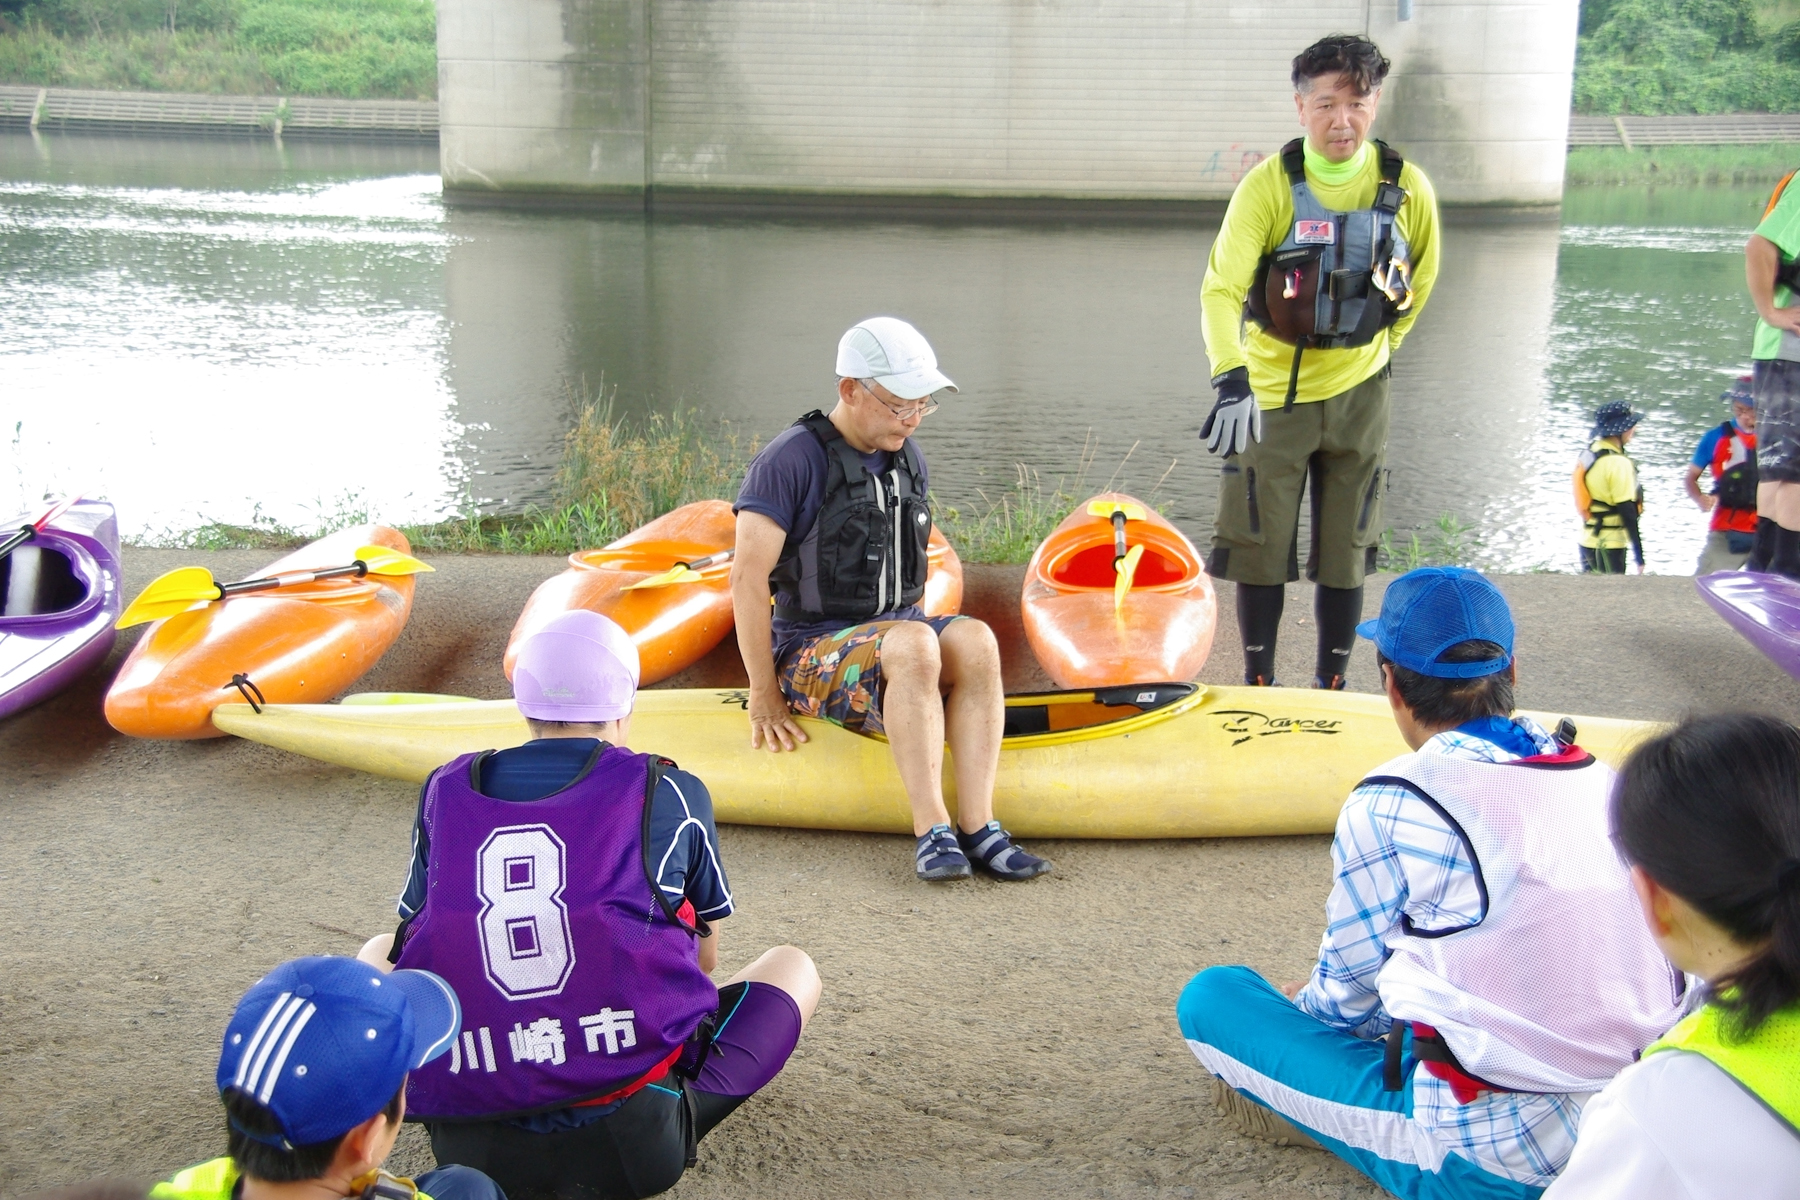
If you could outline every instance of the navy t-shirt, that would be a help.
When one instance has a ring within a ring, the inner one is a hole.
[[[795,424],[773,439],[750,463],[733,512],[752,511],[770,518],[794,541],[800,541],[815,523],[824,502],[829,466],[825,445],[806,427]],[[772,619],[773,652],[777,665],[798,643],[867,621],[841,618],[814,622],[795,622],[777,616]],[[891,469],[894,453],[878,450],[859,456],[868,470],[878,474]],[[916,605],[883,615],[883,619],[923,619],[923,611]],[[923,455],[919,455],[921,488],[928,488],[928,473]],[[798,598],[781,593],[777,603],[798,607]]]

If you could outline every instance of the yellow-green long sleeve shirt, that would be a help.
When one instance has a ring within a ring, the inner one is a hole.
[[[1244,302],[1261,259],[1284,241],[1294,222],[1290,185],[1278,154],[1262,161],[1240,180],[1212,246],[1202,287],[1203,335],[1213,377],[1238,366],[1247,366],[1252,389],[1263,409],[1281,408],[1286,398],[1295,349],[1242,318]],[[1426,176],[1409,161],[1404,165],[1398,182],[1408,195],[1397,216],[1397,225],[1410,250],[1414,304],[1396,323],[1366,346],[1340,349],[1307,349],[1302,358],[1295,399],[1297,403],[1322,401],[1351,389],[1381,370],[1424,308],[1438,274],[1441,237],[1435,194]],[[1328,185],[1309,173],[1308,182],[1315,197],[1328,209],[1345,213],[1372,205],[1380,178],[1379,154],[1369,152],[1363,172],[1342,185]]]

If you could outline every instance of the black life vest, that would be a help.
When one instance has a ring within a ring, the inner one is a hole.
[[[835,618],[868,619],[913,605],[924,595],[932,514],[925,488],[923,460],[909,438],[892,457],[889,469],[879,475],[869,471],[860,456],[825,415],[816,409],[797,420],[819,440],[826,452],[827,478],[823,503],[810,530],[791,532],[769,581],[779,595],[795,599],[797,604],[776,603],[775,615],[785,620],[814,621]]]
[[[1717,499],[1720,506],[1727,509],[1754,511],[1757,506],[1758,473],[1755,452],[1747,452],[1744,460],[1720,473],[1716,469],[1718,458],[1714,458],[1715,480],[1711,492]],[[1720,427],[1721,441],[1741,437],[1732,421],[1725,421]]]
[[[1305,175],[1304,139],[1295,139],[1282,148],[1281,161],[1289,182],[1295,222],[1281,243],[1261,259],[1245,300],[1244,317],[1295,349],[1286,403],[1293,404],[1302,352],[1307,349],[1336,349],[1366,346],[1412,305],[1409,250],[1397,227],[1397,215],[1408,194],[1398,183],[1405,161],[1397,151],[1376,139],[1380,179],[1372,205],[1349,213],[1326,209],[1314,195]]]

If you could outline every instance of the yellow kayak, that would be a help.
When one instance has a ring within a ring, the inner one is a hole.
[[[995,795],[996,816],[1018,836],[1120,839],[1330,833],[1345,796],[1369,770],[1406,751],[1384,696],[1359,693],[1165,683],[1010,696]],[[663,753],[708,783],[719,822],[854,831],[911,833],[910,809],[884,740],[811,719],[800,720],[811,740],[790,753],[750,749],[744,690],[654,689],[639,693],[629,738],[634,749]],[[225,732],[343,766],[415,782],[462,753],[523,743],[529,733],[513,702],[416,695],[370,694],[332,705],[219,705],[212,719]],[[1615,767],[1634,742],[1657,727],[1643,722],[1577,716],[1578,743]],[[953,773],[946,760],[943,786],[954,809]],[[1531,713],[1545,728],[1554,728],[1561,715]]]

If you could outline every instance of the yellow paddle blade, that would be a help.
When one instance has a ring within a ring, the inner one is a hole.
[[[623,590],[633,590],[666,587],[674,584],[695,582],[704,579],[703,574],[685,565],[678,565],[669,570],[628,585]]]
[[[1123,559],[1116,564],[1117,576],[1115,583],[1115,616],[1122,616],[1123,603],[1132,585],[1137,567],[1145,549],[1142,544],[1131,546]]]
[[[1096,500],[1089,503],[1086,510],[1088,515],[1110,519],[1114,512],[1122,512],[1127,520],[1145,520],[1148,512],[1140,505],[1107,500]]]
[[[411,556],[384,546],[366,545],[357,549],[353,558],[364,563],[369,573],[386,576],[402,576],[435,571],[433,567]]]
[[[164,574],[148,585],[124,611],[114,627],[122,629],[167,617],[219,598],[218,588],[210,571],[202,567],[184,567]]]

